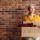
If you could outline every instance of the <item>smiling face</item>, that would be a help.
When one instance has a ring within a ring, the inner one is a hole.
[[[33,13],[32,12],[34,11],[32,7],[30,7],[29,10],[29,12]]]
[[[34,14],[34,7],[33,6],[29,6],[28,8],[29,14],[28,12],[29,15]]]

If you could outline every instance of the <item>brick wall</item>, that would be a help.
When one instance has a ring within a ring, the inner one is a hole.
[[[24,14],[29,11],[27,10],[27,7],[30,3],[33,3],[35,5],[35,9],[37,10],[35,12],[36,14],[40,15],[40,0],[0,0],[0,29],[5,28],[5,30],[4,29],[0,31],[2,33],[4,32],[5,35],[5,31],[7,31],[8,34],[9,34],[8,31],[10,32],[11,31],[12,34],[14,31],[13,30],[9,30],[9,27],[11,27],[12,29],[14,29],[14,27],[17,27],[19,23],[19,24],[22,23],[23,20]],[[21,40],[21,38],[19,38],[21,35],[19,37],[17,37],[13,35],[15,37],[14,40],[16,40],[16,38],[17,38],[17,40]],[[9,38],[7,39],[8,40]],[[3,27],[1,28],[1,27]],[[19,30],[19,29],[18,30]],[[20,29],[21,30],[21,29]],[[17,31],[18,32],[18,31]],[[2,34],[1,34],[2,35]],[[2,37],[3,38],[3,37]],[[4,37],[5,38],[5,37]],[[6,37],[7,38],[7,37]],[[18,39],[19,38],[19,39]],[[4,40],[4,39],[3,39]],[[5,40],[6,40],[6,39]]]

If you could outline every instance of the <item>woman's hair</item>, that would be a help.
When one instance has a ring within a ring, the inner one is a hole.
[[[28,5],[28,9],[29,11],[31,6],[32,7],[34,12],[35,10],[34,4],[30,4]]]

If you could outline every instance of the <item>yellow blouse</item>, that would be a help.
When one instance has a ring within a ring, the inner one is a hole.
[[[36,22],[40,22],[40,17],[38,15],[34,14],[34,18],[33,16],[32,20],[30,20],[29,16],[25,16],[24,19],[24,21],[31,21]]]

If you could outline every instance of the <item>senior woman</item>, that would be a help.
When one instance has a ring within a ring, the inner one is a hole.
[[[35,12],[35,8],[33,4],[30,4],[28,7],[28,12],[29,10],[28,16],[27,14],[24,18],[24,21],[26,21],[29,22],[27,21],[34,22],[40,22],[40,18],[37,14],[33,13]],[[40,38],[40,37],[29,37],[27,38],[22,39],[24,40],[39,40]]]
[[[35,12],[35,8],[33,4],[30,4],[28,7],[28,12],[29,10],[28,16],[27,14],[24,18],[24,21],[36,22],[40,22],[40,18],[37,14],[33,13]]]

